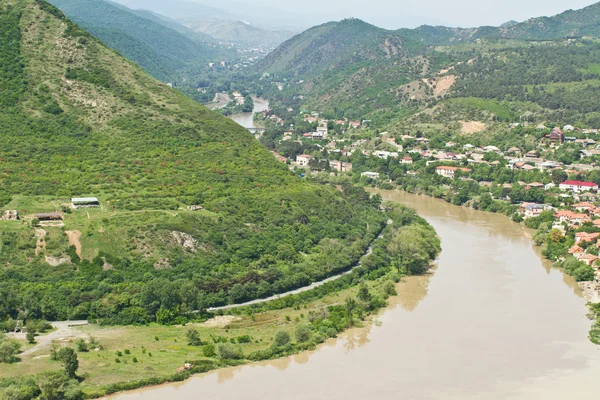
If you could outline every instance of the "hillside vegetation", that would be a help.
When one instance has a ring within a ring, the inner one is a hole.
[[[232,55],[220,48],[207,36],[195,40],[184,34],[176,31],[165,21],[161,23],[159,18],[142,13],[137,14],[133,11],[119,5],[109,3],[102,0],[51,0],[50,2],[60,9],[76,23],[110,47],[137,64],[154,77],[163,81],[173,81],[181,77],[195,78],[201,72],[205,70],[208,63],[218,58],[230,59]]]
[[[348,190],[343,194],[333,187],[309,185],[295,176],[244,129],[155,80],[84,31],[44,0],[4,0],[0,6],[0,208],[19,211],[21,221],[0,221],[0,320],[24,310],[30,317],[52,320],[98,318],[118,323],[142,323],[158,319],[165,324],[192,309],[251,299],[295,288],[354,266],[388,218],[376,210],[378,203],[363,192]],[[98,196],[102,207],[76,210],[69,208],[70,197]],[[64,223],[41,225],[35,213],[63,211]],[[203,206],[200,211],[191,211],[189,206]]]
[[[565,120],[571,122],[598,123],[599,102],[598,47],[600,3],[581,10],[569,11],[553,17],[537,18],[520,23],[512,23],[497,27],[485,27],[466,29],[425,26],[414,29],[384,30],[355,19],[334,22],[315,27],[289,40],[262,61],[261,70],[269,75],[263,86],[270,97],[272,106],[278,109],[280,101],[286,107],[317,110],[334,118],[364,119],[374,121],[381,126],[396,118],[447,105],[447,98],[477,98],[495,103],[506,101],[514,103],[512,115],[536,114],[539,120]],[[283,93],[272,90],[271,82],[286,82]],[[451,121],[464,119],[473,110],[465,109]],[[507,119],[489,109],[488,119]],[[289,100],[303,98],[299,105]]]

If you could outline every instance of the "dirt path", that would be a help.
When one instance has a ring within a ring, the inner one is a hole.
[[[87,337],[86,333],[74,331],[71,327],[76,326],[88,325],[88,321],[67,321],[63,322],[53,322],[52,326],[56,329],[47,335],[37,336],[36,339],[37,344],[33,347],[19,354],[19,356],[28,356],[33,354],[52,345],[53,341],[67,341],[79,338]],[[25,340],[25,333],[17,333],[9,335],[12,337]]]
[[[75,246],[76,250],[76,254],[78,255],[81,260],[82,256],[82,248],[80,240],[81,235],[81,231],[66,231],[66,233],[68,237],[68,242],[69,246]]]

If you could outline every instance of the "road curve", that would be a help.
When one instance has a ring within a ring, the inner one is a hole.
[[[321,281],[313,283],[311,285],[268,297],[268,298],[252,300],[244,303],[234,304],[218,307],[212,307],[207,309],[208,312],[224,311],[268,302],[315,289],[327,283],[338,279],[353,272],[357,268],[363,264],[359,261],[354,267],[347,271],[330,277]],[[383,236],[383,229],[378,236],[372,241],[363,257],[372,254],[374,243]],[[388,219],[387,224],[390,225],[393,221]]]

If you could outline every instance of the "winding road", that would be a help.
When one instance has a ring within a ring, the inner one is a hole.
[[[360,260],[354,267],[347,271],[330,277],[321,281],[313,283],[311,285],[268,297],[268,298],[252,300],[245,303],[233,304],[225,306],[208,308],[207,311],[211,312],[220,311],[224,311],[268,302],[312,290],[327,283],[338,279],[353,272],[354,270],[362,265]],[[380,233],[371,243],[363,256],[367,256],[372,253],[375,242],[383,236],[383,228]],[[388,220],[386,225],[389,225],[394,221]]]

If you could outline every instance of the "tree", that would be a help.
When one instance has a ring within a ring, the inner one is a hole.
[[[197,330],[196,329],[192,327],[193,328],[189,328],[186,334],[188,341],[188,345],[193,346],[200,346],[203,344],[199,334]]]
[[[312,332],[309,327],[305,325],[301,325],[296,329],[295,334],[296,341],[299,343],[304,343],[309,341],[311,337],[312,333]]]
[[[367,303],[371,301],[372,300],[372,296],[368,289],[368,288],[365,283],[362,283],[359,287],[357,296],[360,301]]]
[[[62,362],[64,367],[65,373],[69,378],[73,379],[76,377],[76,373],[79,367],[79,363],[76,352],[70,347],[62,348],[58,353],[58,359]]]
[[[0,345],[0,363],[12,363],[17,361],[16,355],[20,352],[20,345],[18,342],[10,340],[4,340]]]
[[[285,331],[278,331],[275,336],[273,344],[276,347],[281,347],[286,345],[290,343],[291,339],[289,332]]]
[[[554,184],[558,185],[568,179],[568,175],[564,170],[558,169],[556,169],[552,171],[552,180]]]
[[[436,245],[433,243],[427,243],[422,232],[418,226],[412,225],[410,226],[401,228],[397,234],[393,237],[388,246],[388,251],[394,262],[399,272],[404,272],[411,275],[424,273],[429,265],[430,258],[429,254],[436,252],[431,247]]]

